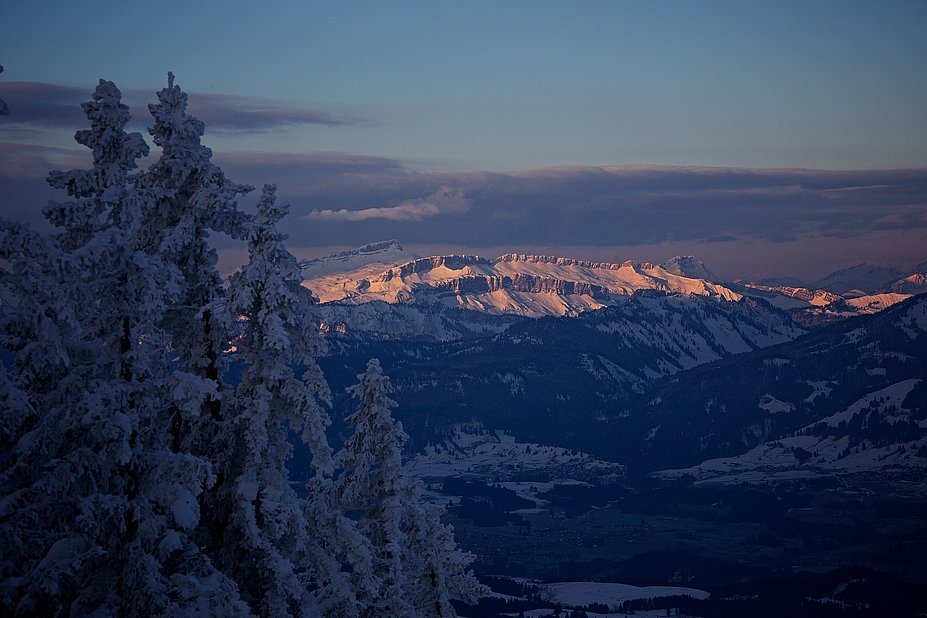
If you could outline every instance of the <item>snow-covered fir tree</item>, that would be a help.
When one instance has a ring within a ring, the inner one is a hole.
[[[218,394],[207,396],[201,403],[203,413],[192,419],[176,414],[172,419],[172,433],[178,448],[183,440],[187,447],[205,452],[211,448],[206,443],[218,438],[218,424],[222,422],[221,392],[225,387],[222,378],[226,365],[222,352],[227,344],[230,325],[221,309],[223,292],[221,276],[217,268],[218,255],[209,242],[210,232],[223,233],[233,238],[244,239],[249,228],[247,215],[238,209],[236,199],[254,188],[230,182],[219,168],[211,162],[212,151],[200,142],[206,128],[202,122],[186,113],[187,95],[174,82],[174,74],[168,73],[168,86],[157,93],[158,103],[147,106],[155,122],[148,132],[161,151],[158,161],[136,179],[136,185],[146,191],[149,203],[141,229],[140,246],[176,267],[181,274],[179,290],[164,313],[163,327],[169,332],[179,368],[195,378],[205,378],[214,384]]]
[[[409,491],[407,498],[411,514],[405,532],[407,540],[404,550],[403,567],[408,584],[405,588],[408,600],[417,616],[448,618],[456,615],[450,601],[454,599],[473,604],[488,593],[487,589],[478,582],[468,568],[476,557],[457,547],[452,527],[440,521],[444,509],[436,505],[422,502],[417,483]]]
[[[231,413],[224,401],[231,401],[231,387],[222,379],[228,365],[223,351],[228,345],[234,321],[224,309],[223,282],[217,267],[217,252],[208,242],[212,232],[244,240],[250,228],[249,217],[238,209],[236,199],[251,191],[254,187],[232,183],[211,160],[212,151],[200,142],[206,128],[203,123],[187,113],[187,96],[168,72],[168,85],[157,93],[158,102],[147,106],[154,122],[149,132],[155,145],[162,150],[159,159],[135,180],[136,186],[145,193],[149,202],[139,239],[140,246],[147,252],[158,255],[179,272],[179,285],[165,311],[160,325],[169,334],[178,389],[186,398],[182,405],[175,405],[170,412],[171,449],[205,458],[213,464],[215,483],[201,495],[201,521],[195,534],[198,542],[210,556],[222,551],[231,506],[220,498],[228,478],[228,471],[215,455],[233,448],[230,435],[224,431]]]
[[[330,421],[321,403],[330,401],[328,387],[315,360],[321,345],[318,324],[310,312],[313,301],[310,291],[301,285],[301,270],[297,260],[284,246],[285,235],[276,228],[289,206],[276,204],[274,185],[265,184],[249,239],[249,263],[230,278],[228,311],[244,320],[244,331],[236,340],[237,360],[242,366],[242,375],[232,397],[234,412],[222,432],[234,437],[233,448],[220,454],[219,466],[231,479],[222,496],[232,506],[219,563],[234,576],[255,612],[267,616],[292,615],[350,614],[355,601],[339,563],[324,547],[326,527],[308,519],[311,510],[297,496],[290,483],[286,466],[293,450],[289,440],[290,431],[300,433],[312,456],[314,492],[307,499],[329,503],[323,493],[330,492],[331,451],[324,432]]]
[[[441,508],[422,503],[419,483],[406,476],[402,467],[402,449],[408,438],[399,422],[393,420],[390,409],[397,405],[389,396],[392,388],[377,359],[371,359],[359,380],[349,391],[359,402],[357,410],[345,420],[354,430],[336,456],[339,475],[336,481],[336,489],[342,508],[357,519],[359,528],[369,546],[372,561],[364,569],[354,568],[352,575],[358,594],[363,616],[455,616],[451,598],[474,603],[485,591],[467,568],[474,558],[456,547],[451,528],[440,522]]]
[[[29,615],[139,615],[192,613],[207,606],[240,615],[248,610],[239,600],[234,583],[215,569],[189,536],[199,522],[197,498],[214,480],[208,461],[171,450],[166,431],[169,409],[185,401],[171,401],[177,390],[170,368],[168,337],[158,326],[177,286],[178,272],[155,255],[139,250],[136,242],[148,202],[131,185],[130,174],[147,147],[139,134],[124,132],[130,115],[115,84],[101,80],[91,101],[82,105],[92,127],[77,132],[75,139],[93,151],[92,169],[50,173],[49,183],[66,190],[73,200],[49,204],[44,213],[62,231],[52,240],[28,237],[14,226],[3,226],[3,257],[11,264],[4,281],[13,305],[3,325],[4,347],[16,353],[12,378],[2,385],[20,409],[7,443],[0,521],[3,562],[1,603],[9,611]]]

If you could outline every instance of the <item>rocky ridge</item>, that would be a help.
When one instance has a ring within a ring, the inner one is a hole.
[[[323,318],[330,332],[363,334],[375,338],[417,336],[441,339],[497,334],[509,325],[512,318],[575,317],[582,313],[622,304],[629,297],[644,291],[705,297],[721,302],[736,302],[745,296],[759,298],[788,313],[804,328],[817,327],[857,315],[876,313],[914,294],[927,292],[927,277],[918,272],[877,285],[873,282],[900,274],[894,269],[867,265],[841,270],[821,280],[827,287],[720,282],[703,263],[692,256],[677,256],[660,265],[644,262],[602,262],[555,256],[507,253],[493,259],[476,255],[458,254],[418,257],[404,250],[397,241],[383,241],[303,263],[305,283],[324,305]],[[413,326],[397,327],[404,319]]]

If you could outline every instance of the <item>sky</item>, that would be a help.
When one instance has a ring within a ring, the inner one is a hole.
[[[392,237],[419,254],[461,252],[493,256],[510,250],[610,261],[662,261],[676,254],[694,254],[728,279],[791,275],[809,279],[865,261],[908,268],[927,257],[927,1],[684,2],[649,1],[293,2],[35,2],[7,3],[0,11],[0,94],[11,114],[0,118],[0,215],[42,227],[41,209],[48,199],[63,198],[43,185],[48,170],[87,166],[88,156],[72,138],[86,123],[79,108],[101,77],[118,84],[142,134],[150,123],[145,107],[172,71],[189,96],[190,112],[206,122],[205,142],[230,179],[259,186],[271,181],[291,204],[290,247],[305,258]],[[242,249],[217,238],[229,265]]]

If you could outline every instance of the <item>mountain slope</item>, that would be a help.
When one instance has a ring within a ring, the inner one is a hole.
[[[806,328],[820,327],[859,315],[869,315],[881,311],[910,297],[912,293],[891,292],[841,296],[825,290],[783,286],[766,286],[751,283],[740,286],[731,286],[744,295],[761,298],[781,309],[788,311],[795,322]]]
[[[691,468],[662,473],[669,476],[691,475],[699,479],[727,482],[763,482],[853,473],[893,472],[900,479],[905,478],[904,470],[927,472],[927,427],[924,378],[909,378],[868,393],[837,412],[781,438],[762,443],[741,455],[705,461]],[[834,387],[821,386],[811,397],[825,396],[832,392]]]
[[[886,444],[898,445],[922,435],[927,399],[927,297],[919,295],[875,315],[855,318],[809,334],[795,341],[747,355],[701,366],[667,380],[645,395],[649,399],[637,420],[642,462],[647,467],[672,467],[695,465],[707,459],[740,455],[765,442],[783,439],[802,430],[820,437],[846,438],[847,442],[872,438],[884,429]],[[874,416],[851,423],[863,401]],[[901,398],[892,412],[884,401],[889,393]],[[905,423],[885,417],[905,409]],[[874,397],[883,400],[873,409],[870,405]],[[843,425],[832,422],[834,418],[848,421]]]
[[[392,377],[399,406],[397,414],[419,446],[450,433],[456,425],[472,423],[486,428],[511,430],[521,441],[554,444],[591,451],[606,457],[614,456],[611,432],[624,422],[628,403],[655,380],[713,360],[794,339],[802,333],[787,316],[764,303],[748,299],[737,302],[719,302],[700,296],[668,295],[657,292],[642,292],[626,298],[624,303],[571,318],[545,318],[517,322],[492,339],[429,345],[406,342],[336,342],[338,358],[332,358],[328,367],[339,373],[346,364],[352,367],[364,356],[378,356]]]
[[[471,432],[503,429],[520,442],[580,450],[642,472],[680,467],[701,478],[745,479],[886,469],[918,470],[927,448],[927,296],[914,297],[877,314],[855,318],[803,335],[783,313],[753,299],[724,304],[701,297],[641,292],[616,306],[570,318],[546,318],[516,322],[494,338],[444,343],[331,339],[331,355],[321,361],[336,395],[368,358],[379,357],[396,385],[397,412],[418,451],[428,443],[439,444],[465,426]],[[336,397],[334,417],[350,410],[351,401]]]
[[[496,335],[523,318],[515,315],[500,315],[480,312],[435,303],[406,304],[371,301],[358,304],[331,302],[319,305],[316,310],[324,334],[344,338],[378,340],[425,340],[450,341],[471,339]]]

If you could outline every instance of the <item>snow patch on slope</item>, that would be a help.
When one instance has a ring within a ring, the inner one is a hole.
[[[905,300],[910,297],[910,294],[892,293],[885,293],[881,294],[877,294],[862,296],[846,300],[846,304],[854,309],[854,313],[863,314],[869,314],[876,313]]]
[[[559,582],[540,585],[541,596],[552,602],[571,607],[580,607],[593,603],[602,603],[615,610],[623,602],[632,600],[647,599],[674,596],[686,596],[701,600],[707,599],[711,596],[708,592],[692,588],[667,586],[651,586],[641,587],[616,583],[588,582]]]
[[[471,433],[458,428],[451,439],[442,444],[429,446],[406,463],[405,468],[410,475],[426,481],[454,477],[470,478],[493,482],[505,482],[523,475],[527,472],[547,472],[554,481],[573,482],[587,478],[595,478],[599,483],[621,473],[622,465],[597,459],[588,454],[553,446],[519,442],[512,436],[500,431],[482,434]]]
[[[833,390],[833,388],[829,386],[827,381],[811,381],[805,383],[810,386],[815,390],[803,401],[812,404],[816,401],[818,397],[822,397],[827,398]]]
[[[878,401],[885,406],[894,406],[900,410],[903,401],[920,380],[913,378],[896,383],[869,394],[859,399],[844,410],[816,422],[815,424],[823,423],[834,428],[842,422],[848,422],[863,410],[870,407],[873,402]]]
[[[758,405],[764,411],[769,414],[785,414],[793,412],[796,408],[793,404],[782,401],[772,395],[767,393],[762,396]]]

